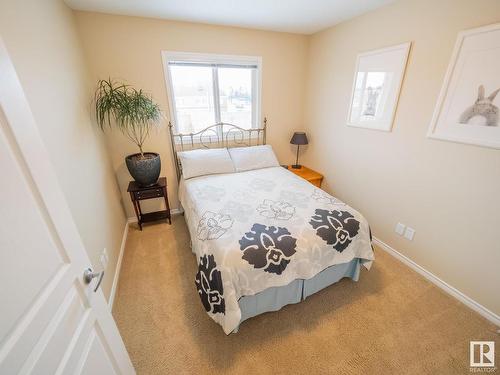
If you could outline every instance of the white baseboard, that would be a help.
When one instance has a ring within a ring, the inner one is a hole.
[[[127,239],[129,227],[129,220],[126,221],[121,243],[119,255],[116,267],[109,299],[108,304],[110,310],[113,310],[114,301],[118,284],[121,268],[123,257]]]
[[[410,259],[373,235],[373,243],[411,268],[447,293],[478,313],[482,316],[496,325],[500,327],[500,316],[491,311],[474,300],[450,285]]]
[[[171,209],[170,212],[172,216],[174,215],[178,215],[183,213],[183,210],[178,208],[174,209]],[[135,223],[137,222],[137,218],[134,216],[135,217],[130,217],[127,219],[128,223]]]

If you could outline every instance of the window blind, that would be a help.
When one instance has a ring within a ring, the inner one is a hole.
[[[212,63],[198,62],[176,61],[169,61],[168,64],[170,66],[190,66],[195,67],[228,68],[235,68],[252,69],[256,69],[258,68],[257,64],[241,64],[219,63]]]

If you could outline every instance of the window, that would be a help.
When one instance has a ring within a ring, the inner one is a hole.
[[[246,129],[259,128],[260,108],[260,57],[227,56],[169,52],[163,52],[163,59],[169,93],[171,116],[178,132],[183,133],[194,133],[216,123],[223,122],[233,124]]]

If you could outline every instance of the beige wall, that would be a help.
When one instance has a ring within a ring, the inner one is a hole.
[[[59,0],[4,1],[0,2],[0,34],[13,61],[44,141],[48,150],[61,186],[90,258],[95,269],[100,269],[99,256],[105,246],[109,254],[109,263],[106,276],[102,286],[105,296],[109,297],[125,223],[125,218],[119,199],[116,182],[103,138],[90,120],[89,107],[91,95],[88,73],[83,58],[72,11]]]
[[[294,129],[302,129],[307,45],[307,37],[292,34],[262,31],[134,17],[119,16],[82,12],[76,12],[77,23],[82,39],[88,63],[94,80],[111,77],[124,80],[151,93],[168,117],[168,102],[161,57],[161,50],[262,56],[263,62],[262,85],[262,115],[268,118],[268,141],[274,148],[281,163],[292,163],[294,149],[288,144]],[[125,192],[127,183],[131,179],[124,163],[124,156],[137,152],[136,147],[115,131],[109,134],[108,140],[112,153],[113,166],[117,174],[129,218],[134,216],[133,209]],[[172,207],[177,207],[175,172],[165,120],[159,130],[146,143],[146,149],[160,153],[162,161],[162,175],[166,175],[169,181],[169,195]],[[149,202],[144,205],[147,209],[155,208],[157,203]]]
[[[308,61],[306,121],[311,143],[304,161],[325,174],[325,188],[363,213],[370,222],[375,235],[445,281],[496,313],[500,315],[500,240],[500,151],[491,149],[428,139],[426,134],[446,69],[459,31],[500,21],[500,2],[496,0],[403,0],[314,35],[310,39]],[[413,44],[392,132],[388,133],[346,126],[356,53],[397,44],[411,40]],[[393,229],[398,221],[417,229],[412,243],[395,234]]]

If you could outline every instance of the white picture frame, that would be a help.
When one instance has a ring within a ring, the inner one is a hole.
[[[426,137],[435,139],[500,149],[500,34],[500,23],[463,31],[458,34],[454,49]]]
[[[351,126],[384,131],[391,131],[397,106],[411,46],[411,41],[393,46],[358,54],[356,61],[356,65],[347,120],[347,125]]]

